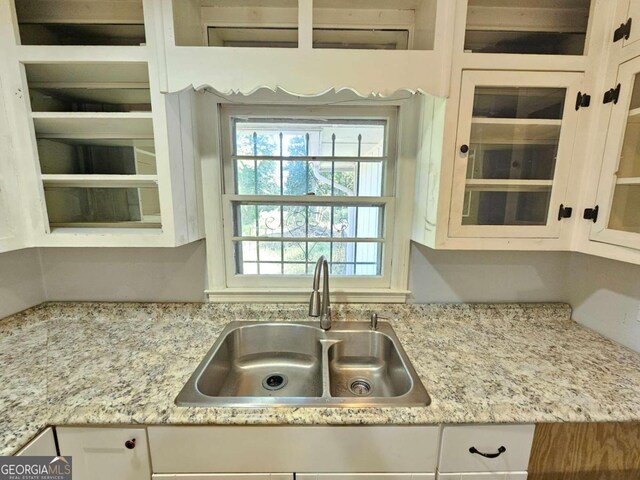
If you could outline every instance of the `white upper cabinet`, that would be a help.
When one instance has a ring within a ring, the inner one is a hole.
[[[618,9],[620,13],[620,24],[616,26],[613,39],[617,42],[622,42],[622,46],[626,47],[636,43],[640,38],[640,25],[638,24],[640,21],[640,3],[636,0],[620,0]],[[635,22],[635,29],[633,23]]]
[[[465,52],[474,53],[482,53],[556,55],[584,55],[592,0],[518,0],[514,1],[494,0],[468,0],[464,45]]]
[[[15,4],[21,45],[145,45],[145,31],[142,0],[111,0],[107,1],[85,0],[16,0]]]
[[[157,2],[146,0],[97,1],[93,0],[23,0],[2,3],[0,14],[4,34],[0,40],[5,55],[9,110],[14,113],[10,133],[14,141],[16,177],[26,188],[23,210],[28,222],[23,246],[178,246],[203,237],[199,200],[200,183],[193,108],[195,95],[192,89],[165,95],[160,92],[160,81],[166,76],[162,50],[164,37],[154,22],[159,13]]]
[[[574,104],[582,74],[568,73],[465,71],[463,75],[457,131],[457,146],[454,163],[453,191],[449,222],[449,237],[527,237],[538,238],[559,236],[563,217],[559,213],[566,191],[578,114]]]
[[[640,57],[622,64],[618,71],[617,83],[610,95],[612,108],[604,154],[596,204],[586,213],[595,222],[591,228],[591,239],[597,241],[640,250]]]
[[[261,87],[280,88],[291,93],[306,95],[319,95],[331,89],[352,89],[364,96],[375,94],[389,95],[401,89],[421,90],[437,95],[446,95],[448,87],[451,13],[455,3],[444,0],[377,0],[373,1],[301,0],[262,1],[256,0],[161,0],[165,31],[167,70],[166,91],[175,92],[192,85],[196,88],[210,87],[223,93],[238,92],[248,94]]]

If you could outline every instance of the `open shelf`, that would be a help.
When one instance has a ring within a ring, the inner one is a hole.
[[[268,2],[257,0],[205,0],[186,2],[182,0],[173,0],[174,29],[176,45],[181,46],[247,47],[296,48],[298,44],[298,0],[279,0]]]
[[[153,139],[85,139],[63,138],[54,139],[38,138],[37,143],[41,172],[45,175],[155,175],[157,172]]]
[[[50,227],[55,228],[67,227],[76,228],[142,228],[160,228],[160,206],[158,190],[156,186],[141,187],[120,187],[115,185],[107,187],[81,187],[49,185],[45,183],[44,187],[46,203]]]
[[[143,63],[122,63],[110,64],[106,63],[72,64],[25,64],[32,112],[151,112],[151,105],[147,65]]]
[[[15,0],[16,11],[22,45],[145,45],[145,36],[142,0],[101,1],[95,0]]]
[[[344,1],[328,0],[315,0],[313,15],[313,48],[419,50],[432,50],[434,46],[436,0],[393,0],[385,1],[375,0],[371,1],[353,0]]]
[[[534,54],[553,55],[583,55],[585,50],[586,36],[589,20],[591,0],[517,0],[509,2],[502,0],[469,0],[468,7],[464,49],[469,52],[484,53]]]
[[[433,50],[434,44],[437,0],[374,0],[370,1],[356,0],[314,0],[313,5],[313,48],[357,49]],[[268,2],[256,0],[202,0],[188,3],[180,0],[173,0],[174,26],[176,45],[180,46],[249,47],[298,48],[298,0],[279,0]]]
[[[37,137],[42,138],[139,138],[153,138],[152,114],[148,112],[118,113],[91,112],[34,112],[32,116]]]

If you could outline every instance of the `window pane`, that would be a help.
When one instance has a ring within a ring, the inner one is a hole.
[[[519,118],[542,119],[562,119],[566,89],[562,88],[501,87],[478,87],[475,92],[473,110],[473,117],[496,118]]]
[[[236,236],[249,237],[293,237],[324,238],[328,237],[341,238],[382,238],[383,216],[383,206],[354,206],[338,205],[334,206],[318,205],[277,205],[235,204]]]
[[[331,274],[336,275],[367,275],[372,276],[381,275],[382,267],[382,244],[378,242],[280,242],[274,241],[262,242],[242,241],[235,244],[237,273],[242,274],[301,275],[312,273],[318,258],[323,255],[329,260]]]
[[[295,121],[274,119],[256,120],[247,120],[235,119],[234,126],[235,154],[241,156],[276,156],[291,157],[314,156],[331,157],[335,156],[348,157],[381,157],[385,155],[386,120],[362,120],[358,121],[342,120],[315,120],[300,119]]]
[[[463,211],[463,225],[546,225],[551,193],[550,188],[542,191],[480,191],[467,189],[465,193],[465,207]]]

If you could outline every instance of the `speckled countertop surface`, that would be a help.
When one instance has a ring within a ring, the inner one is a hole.
[[[511,305],[334,305],[334,320],[367,320],[370,310],[388,316],[407,353],[433,400],[429,407],[352,409],[338,408],[185,408],[175,406],[173,400],[229,320],[307,320],[305,305],[252,305],[54,303],[42,305],[0,321],[0,455],[13,453],[46,425],[81,424],[354,424],[517,423],[568,421],[640,421],[640,355],[579,326],[570,319],[570,307],[561,304]]]

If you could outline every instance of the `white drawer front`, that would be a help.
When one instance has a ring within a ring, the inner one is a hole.
[[[153,469],[155,473],[258,473],[267,472],[284,473],[288,472],[307,473],[369,473],[386,472],[409,473],[417,472],[434,473],[436,468],[439,433],[438,426],[334,426],[245,426],[185,426],[181,427],[157,426],[148,428],[148,433]]]
[[[434,473],[368,473],[366,474],[296,474],[296,480],[435,480],[436,476]]]
[[[445,473],[478,472],[522,472],[527,470],[530,452],[534,435],[535,425],[491,425],[489,426],[453,426],[444,428],[443,432],[439,466],[438,471]],[[495,458],[487,458],[477,453],[469,452],[472,447],[481,453],[490,454],[497,454],[500,448],[504,446],[505,451]]]
[[[527,472],[474,472],[470,473],[438,473],[438,479],[445,480],[526,480],[527,476]]]
[[[152,476],[152,480],[293,480],[293,474],[154,474]]]

